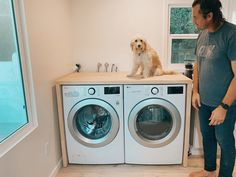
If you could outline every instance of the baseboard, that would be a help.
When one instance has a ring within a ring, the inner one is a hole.
[[[56,176],[61,168],[62,166],[62,159],[59,160],[59,161],[52,171],[49,177],[56,177]]]
[[[191,154],[194,155],[203,155],[203,149],[201,148],[192,148],[191,150]]]
[[[203,148],[191,148],[191,155],[195,155],[199,156],[203,155]],[[220,156],[220,149],[218,146],[217,151],[217,156]]]

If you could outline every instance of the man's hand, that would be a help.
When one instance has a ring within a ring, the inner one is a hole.
[[[200,101],[200,97],[199,93],[195,92],[193,92],[192,99],[192,106],[197,110],[199,110],[199,108],[201,105]]]
[[[214,125],[212,126],[216,125],[219,125],[223,123],[225,119],[227,111],[228,110],[223,109],[221,106],[219,106],[214,110],[213,110],[210,119],[209,117],[210,122],[209,125]]]

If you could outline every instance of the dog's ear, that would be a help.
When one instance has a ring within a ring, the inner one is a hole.
[[[143,48],[144,52],[147,48],[147,41],[145,39],[141,39],[143,40],[144,50]]]
[[[144,46],[144,50],[147,50],[149,47],[149,45],[147,41],[145,40],[147,39],[142,39],[143,41]]]
[[[134,40],[133,39],[130,43],[131,50],[133,51],[134,44]]]

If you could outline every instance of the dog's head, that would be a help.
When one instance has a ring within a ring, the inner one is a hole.
[[[141,53],[145,51],[147,49],[147,45],[148,45],[145,39],[141,37],[137,37],[133,39],[130,44],[131,48],[133,52]]]

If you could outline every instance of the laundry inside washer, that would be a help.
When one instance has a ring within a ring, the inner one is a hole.
[[[78,111],[75,116],[76,126],[79,132],[84,136],[91,139],[96,139],[101,138],[105,136],[109,133],[112,124],[111,117],[110,113],[102,107],[98,105],[88,105],[90,106],[85,106]]]

